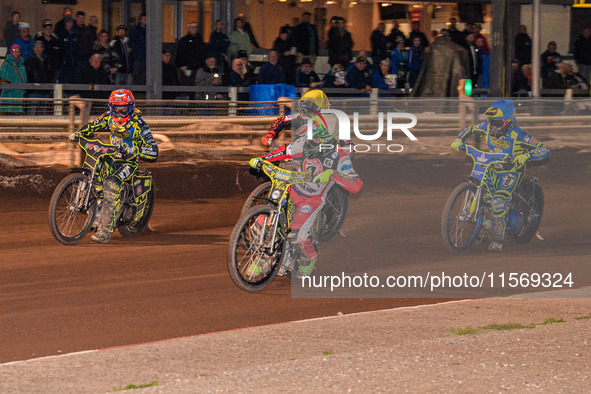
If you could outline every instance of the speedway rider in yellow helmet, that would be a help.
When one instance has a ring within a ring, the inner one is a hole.
[[[527,161],[536,161],[546,159],[550,154],[549,148],[531,136],[524,130],[516,125],[516,112],[514,104],[509,100],[503,99],[495,102],[484,112],[486,119],[483,123],[469,127],[460,133],[456,139],[452,142],[451,147],[457,151],[464,150],[464,143],[474,136],[480,136],[485,138],[489,151],[499,153],[506,153],[512,158],[512,162],[495,164],[495,169],[491,166],[484,176],[483,181],[492,197],[490,201],[493,213],[492,228],[492,241],[489,245],[489,251],[501,251],[504,238],[508,208],[508,204],[514,191],[520,183]]]
[[[299,247],[303,256],[299,263],[297,276],[309,276],[314,269],[318,253],[313,224],[324,204],[329,189],[336,183],[351,193],[358,193],[363,185],[352,165],[350,155],[351,149],[324,148],[328,146],[339,147],[337,140],[337,120],[335,115],[322,114],[320,110],[330,108],[328,99],[322,90],[310,90],[302,96],[298,104],[298,112],[294,117],[290,116],[283,117],[274,122],[269,132],[262,140],[267,145],[281,130],[294,124],[295,139],[291,144],[280,146],[261,157],[269,161],[278,161],[292,159],[296,170],[311,172],[314,177],[314,181],[291,186],[290,192],[294,208],[294,214],[291,226],[291,242]],[[270,267],[260,267],[258,262],[252,264],[248,271],[252,275],[258,275]],[[307,138],[307,126],[310,118],[313,131],[311,140]]]
[[[119,145],[122,149],[121,158],[113,159],[110,155],[105,159],[104,170],[99,175],[99,180],[103,182],[102,187],[103,197],[92,225],[98,232],[90,238],[96,243],[106,243],[110,241],[119,209],[121,186],[136,172],[139,158],[154,160],[158,157],[158,147],[148,126],[141,117],[141,112],[135,108],[135,100],[131,91],[124,89],[117,89],[112,92],[109,98],[109,110],[98,117],[98,119],[86,125],[76,132],[69,135],[72,142],[77,141],[79,136],[89,137],[99,131],[110,131],[110,144]]]

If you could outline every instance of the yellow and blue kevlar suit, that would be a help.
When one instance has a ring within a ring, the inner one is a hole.
[[[521,181],[525,168],[525,163],[514,162],[498,163],[489,167],[483,178],[483,182],[486,186],[494,217],[493,222],[492,235],[495,241],[502,241],[504,236],[506,217],[508,210],[508,205],[514,191]],[[475,136],[485,138],[489,151],[497,153],[505,153],[514,158],[525,154],[529,155],[528,160],[538,161],[547,158],[550,154],[550,150],[543,144],[531,136],[524,130],[517,126],[511,127],[505,135],[500,138],[496,138],[491,135],[489,123],[485,120],[483,123],[469,127],[457,136],[464,142]]]
[[[99,225],[112,233],[120,204],[121,186],[136,172],[139,158],[154,160],[158,157],[158,147],[148,126],[141,117],[141,112],[136,108],[125,126],[120,126],[113,122],[111,114],[107,111],[96,120],[86,125],[77,132],[84,137],[89,137],[99,131],[111,131],[110,140],[111,144],[130,148],[127,153],[123,153],[120,158],[114,158],[110,156],[106,156],[103,169],[98,176],[102,184],[103,193],[102,212]]]

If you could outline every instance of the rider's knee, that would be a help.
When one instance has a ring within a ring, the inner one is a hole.
[[[110,177],[105,180],[103,187],[103,191],[106,198],[114,198],[119,194],[121,186],[120,182],[115,178]]]
[[[494,196],[491,200],[491,206],[494,216],[500,216],[505,215],[508,211],[508,200],[504,197],[498,196]]]

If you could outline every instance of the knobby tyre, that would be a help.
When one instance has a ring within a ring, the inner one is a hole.
[[[531,240],[536,233],[540,225],[542,218],[544,203],[544,197],[542,189],[537,183],[532,189],[530,182],[526,185],[523,185],[522,191],[518,194],[524,199],[518,199],[517,209],[521,211],[524,217],[524,223],[520,232],[512,237],[514,241],[519,244],[525,244],[531,241]]]
[[[151,218],[153,210],[155,199],[155,186],[152,179],[152,187],[148,193],[146,204],[143,214],[139,221],[120,226],[118,228],[119,233],[124,237],[128,238],[133,237],[139,236],[147,226]]]
[[[235,226],[230,238],[228,256],[228,270],[233,281],[240,289],[251,292],[260,290],[270,284],[276,276],[283,260],[287,256],[286,225],[281,219],[277,228],[277,233],[273,242],[273,228],[272,223],[275,215],[280,214],[275,208],[265,205],[259,205],[251,208],[241,217]]]
[[[453,251],[464,251],[471,247],[477,238],[481,229],[483,217],[482,210],[476,215],[472,215],[472,218],[469,217],[470,209],[475,197],[477,190],[477,186],[470,182],[466,182],[457,186],[450,195],[446,203],[442,216],[441,229],[444,245],[449,249]]]
[[[344,222],[348,208],[349,198],[349,193],[336,184],[331,187],[327,194],[325,205],[320,211],[319,216],[317,239],[319,243],[328,243],[338,234]]]
[[[89,196],[88,209],[84,209],[83,204],[86,198],[89,180],[87,176],[81,173],[74,173],[68,175],[59,183],[54,192],[49,207],[49,224],[50,230],[55,239],[66,245],[72,245],[76,243],[86,235],[90,229],[96,210],[96,198],[93,187],[91,190],[92,195]]]

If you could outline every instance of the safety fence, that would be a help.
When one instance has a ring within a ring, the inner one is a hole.
[[[246,156],[264,151],[259,139],[278,116],[290,113],[296,102],[286,99],[280,101],[262,102],[219,100],[137,100],[137,107],[152,130],[160,147],[159,163],[193,163],[205,160],[242,160]],[[405,97],[389,98],[369,97],[330,98],[331,109],[339,111],[349,119],[351,138],[357,143],[367,143],[368,136],[378,135],[376,142],[387,142],[389,128],[392,142],[412,146],[402,130],[391,125],[406,125],[426,150],[432,151],[440,145],[445,150],[450,150],[447,141],[464,128],[483,121],[483,112],[496,99],[470,97],[458,99],[420,99]],[[72,97],[59,99],[0,99],[2,105],[20,106],[24,111],[19,115],[0,113],[0,164],[11,166],[31,166],[59,164],[72,165],[78,160],[78,150],[67,141],[67,132],[74,131],[107,110],[107,101]],[[581,136],[588,136],[591,129],[591,100],[575,98],[548,98],[542,99],[520,98],[515,100],[518,125],[545,141],[549,138],[568,144],[589,144]],[[51,113],[28,115],[25,109],[34,106],[43,106]],[[289,142],[289,132],[285,132],[281,142]],[[412,124],[412,117],[416,118],[416,124]]]

